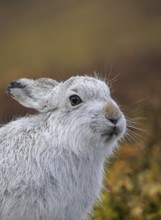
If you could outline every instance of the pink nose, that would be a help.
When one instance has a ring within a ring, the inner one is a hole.
[[[109,100],[106,104],[103,109],[103,113],[106,118],[111,122],[114,124],[116,124],[120,118],[121,118],[122,114],[120,110],[117,105],[113,101]]]

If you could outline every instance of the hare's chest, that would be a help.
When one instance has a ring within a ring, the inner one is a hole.
[[[60,158],[55,158],[53,162],[54,162],[50,168],[52,176],[55,181],[56,185],[49,181],[51,183],[46,185],[47,189],[47,196],[46,201],[48,202],[48,206],[52,206],[51,212],[56,215],[55,219],[76,220],[82,220],[86,219],[87,214],[91,211],[93,203],[95,202],[99,195],[102,185],[102,174],[103,162],[97,164],[93,161],[86,159],[81,160],[81,159],[74,156],[63,153]]]
[[[79,219],[78,217],[80,215],[82,220],[90,211],[94,202],[95,202],[99,195],[101,187],[102,187],[102,167],[99,167],[95,168],[93,164],[88,163],[84,162],[77,167],[77,173],[73,173],[71,170],[71,174],[70,178],[71,178],[70,182],[71,186],[69,186],[71,194],[70,193],[68,204],[67,202],[66,211],[66,219]],[[82,218],[83,213],[84,217]]]

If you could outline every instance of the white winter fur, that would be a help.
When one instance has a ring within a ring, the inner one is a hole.
[[[119,109],[116,103],[112,100],[108,86],[102,81],[95,78],[94,77],[73,77],[66,81],[59,83],[50,79],[40,79],[38,80],[22,79],[16,81],[23,87],[9,86],[9,92],[11,96],[25,106],[37,109],[40,112],[36,115],[20,118],[5,125],[0,128],[0,220],[85,220],[88,214],[91,210],[93,204],[99,196],[102,185],[103,167],[105,159],[111,155],[113,150],[117,145],[118,141],[122,138],[126,128],[126,122],[124,116]],[[114,117],[118,120],[117,125],[118,131],[118,135],[108,136],[109,130],[113,123],[107,119]],[[72,106],[69,97],[76,94],[83,100],[79,105]]]

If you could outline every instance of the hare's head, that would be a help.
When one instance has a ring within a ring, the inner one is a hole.
[[[106,83],[96,78],[83,76],[79,76],[75,77],[72,77],[66,81],[59,83],[55,80],[43,78],[37,80],[25,79],[21,79],[11,82],[8,88],[9,94],[16,100],[26,107],[34,108],[40,112],[51,112],[52,115],[56,113],[59,120],[58,127],[60,126],[63,130],[64,135],[66,135],[66,139],[74,145],[81,143],[85,140],[86,144],[90,146],[93,145],[104,146],[108,143],[113,147],[124,135],[126,128],[126,120],[115,101],[111,97],[109,88]]]

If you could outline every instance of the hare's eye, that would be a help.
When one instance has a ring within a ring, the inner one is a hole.
[[[70,95],[70,101],[72,106],[75,106],[81,103],[82,101],[80,97],[76,95],[72,95],[71,97]]]

